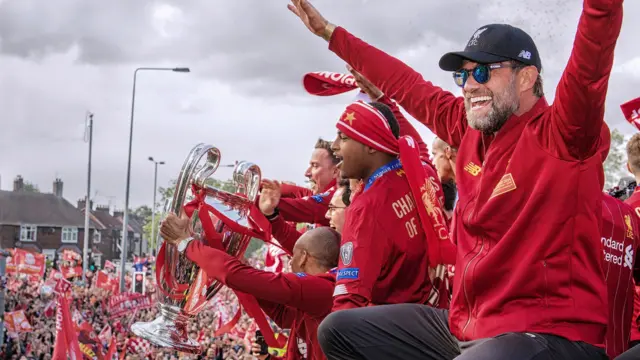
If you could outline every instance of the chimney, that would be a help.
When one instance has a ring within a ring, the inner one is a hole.
[[[21,175],[17,175],[19,176],[16,176],[15,181],[14,179],[13,191],[17,192],[22,191],[24,191],[24,181]]]
[[[56,178],[53,184],[53,194],[56,196],[61,198],[63,195],[63,182],[60,178]]]
[[[77,203],[77,207],[79,210],[83,210],[85,207],[86,202],[85,199],[79,199]],[[93,201],[90,201],[89,204],[89,210],[92,211],[93,209]]]
[[[124,218],[124,211],[114,210],[113,217],[120,217]]]
[[[95,211],[98,211],[108,213],[106,214],[110,213],[110,207],[107,205],[97,205]]]

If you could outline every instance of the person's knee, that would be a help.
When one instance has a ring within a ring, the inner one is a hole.
[[[318,340],[321,347],[326,354],[334,345],[336,343],[337,337],[348,332],[349,327],[356,325],[352,318],[352,310],[339,310],[341,311],[334,312],[328,315],[320,324],[317,331]]]
[[[640,344],[636,344],[636,345],[627,350],[625,353],[621,354],[617,357],[616,356],[615,360],[630,360],[639,359],[640,357]]]

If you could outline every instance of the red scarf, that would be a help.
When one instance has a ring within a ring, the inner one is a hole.
[[[450,239],[444,213],[436,195],[436,189],[429,179],[425,171],[414,140],[409,136],[402,136],[399,140],[395,138],[385,117],[374,107],[362,101],[356,101],[347,107],[336,125],[339,131],[358,142],[384,153],[398,155],[412,192],[416,205],[421,203],[425,206],[417,206],[420,221],[427,238],[429,265],[433,267],[439,264],[455,264],[456,248]]]

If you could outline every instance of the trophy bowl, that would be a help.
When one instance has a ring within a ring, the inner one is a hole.
[[[237,162],[232,177],[236,192],[232,193],[220,190],[210,185],[211,178],[220,164],[220,151],[212,145],[198,144],[191,150],[180,171],[173,197],[164,210],[179,215],[184,212],[185,201],[196,197],[206,205],[198,209],[209,209],[204,217],[214,231],[217,238],[216,247],[221,248],[229,254],[236,257],[243,256],[252,236],[248,235],[252,226],[249,217],[249,212],[257,197],[261,180],[261,172],[257,165],[247,162]],[[200,353],[200,344],[188,336],[187,325],[207,304],[212,297],[222,288],[223,284],[215,280],[210,280],[207,275],[201,268],[178,251],[176,246],[165,242],[158,253],[156,273],[157,289],[155,293],[160,315],[152,322],[136,322],[131,327],[131,331],[137,336],[143,338],[160,347],[168,348],[187,353]],[[196,233],[203,228],[203,216],[197,208],[191,216],[191,224]],[[201,238],[194,240],[207,243],[211,239]]]

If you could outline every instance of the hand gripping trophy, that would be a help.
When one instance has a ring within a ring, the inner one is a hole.
[[[196,240],[205,242],[209,246],[224,250],[230,255],[238,257],[243,256],[251,238],[256,237],[264,240],[270,238],[269,223],[254,205],[258,193],[261,180],[261,172],[257,165],[247,162],[238,162],[233,172],[233,180],[236,186],[236,193],[230,193],[215,188],[207,184],[209,178],[217,169],[220,162],[220,151],[211,145],[198,144],[190,152],[183,165],[178,178],[173,198],[165,210],[179,215],[183,212],[190,217],[193,230],[205,234]],[[207,274],[177,249],[176,245],[164,243],[158,253],[156,265],[156,275],[157,285],[156,298],[161,316],[150,322],[138,322],[132,325],[131,329],[134,334],[149,341],[157,346],[171,348],[181,352],[196,353],[200,352],[200,345],[194,340],[189,338],[187,328],[188,321],[204,308],[210,299],[224,286],[216,280],[209,280]],[[188,196],[192,199],[186,204]]]

